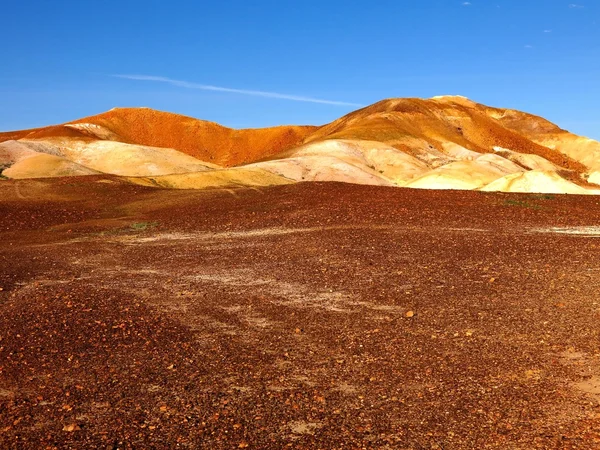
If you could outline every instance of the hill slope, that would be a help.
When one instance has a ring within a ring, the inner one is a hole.
[[[224,166],[238,165],[271,155],[296,145],[317,128],[312,126],[283,126],[259,129],[246,129],[238,130],[225,127],[218,124],[181,115],[144,108],[116,108],[104,113],[77,120],[66,124],[17,132],[0,133],[0,141],[23,139],[35,140],[46,139],[72,139],[86,141],[101,139],[153,147],[171,148],[201,160]]]
[[[216,186],[211,180],[219,180],[218,186],[278,184],[296,181],[328,181],[432,189],[470,189],[597,194],[599,187],[587,183],[600,181],[600,143],[568,132],[542,118],[515,110],[489,107],[459,96],[444,96],[430,99],[409,98],[384,100],[346,115],[325,126],[284,126],[271,128],[234,130],[214,123],[145,108],[121,108],[61,125],[16,132],[0,133],[0,166],[9,167],[23,157],[23,150],[49,154],[65,159],[90,170],[131,177],[169,177],[151,184],[182,188],[203,188]],[[225,169],[233,166],[249,166],[247,171]],[[25,172],[38,176],[45,176],[41,169]],[[219,169],[217,174],[189,175]]]

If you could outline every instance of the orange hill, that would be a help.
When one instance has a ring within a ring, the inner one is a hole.
[[[212,122],[204,121],[181,115],[144,108],[116,108],[107,112],[60,125],[21,131],[0,133],[0,142],[21,139],[41,139],[57,137],[74,138],[88,140],[98,138],[88,132],[75,129],[69,125],[92,124],[105,128],[114,134],[113,139],[121,142],[156,147],[172,148],[201,160],[224,166],[234,166],[254,161],[277,153],[300,144],[311,133],[318,128],[313,126],[282,126],[267,128],[238,130],[225,127]]]
[[[534,134],[568,133],[540,117],[512,110],[488,107],[459,96],[443,96],[430,99],[409,98],[403,99],[387,99],[351,113],[315,131],[306,141],[310,142],[323,139],[351,139],[372,140],[384,142],[409,154],[414,154],[420,151],[420,145],[416,145],[415,140],[421,140],[431,147],[445,154],[443,143],[451,142],[473,151],[481,153],[493,153],[495,147],[541,156],[562,168],[579,171],[585,171],[585,166],[565,155],[538,144],[532,138]]]
[[[285,126],[257,129],[230,129],[215,123],[146,108],[117,108],[104,113],[60,125],[16,132],[0,133],[0,167],[5,177],[15,178],[52,176],[88,170],[127,177],[129,181],[165,187],[202,188],[209,186],[280,184],[291,182],[330,181],[428,189],[467,189],[600,194],[600,142],[572,134],[540,117],[514,110],[489,107],[460,96],[442,96],[429,99],[407,98],[388,99],[350,113],[324,126]],[[27,160],[40,152],[63,159],[45,157]],[[219,170],[243,165],[243,171]]]

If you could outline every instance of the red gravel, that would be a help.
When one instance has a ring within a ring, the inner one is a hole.
[[[0,448],[282,448],[499,449],[600,449],[600,398],[578,383],[600,379],[600,269],[598,228],[580,236],[538,231],[556,227],[600,227],[600,202],[597,197],[553,196],[424,191],[324,183],[300,184],[259,190],[213,191],[167,191],[131,186],[98,176],[57,180],[1,181],[0,191]]]

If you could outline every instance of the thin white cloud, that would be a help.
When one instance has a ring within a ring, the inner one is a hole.
[[[463,2],[462,1],[462,6],[471,6],[472,4],[471,2],[467,1]]]
[[[551,29],[547,29],[542,32],[546,33],[552,33],[552,30]]]
[[[117,74],[112,76],[118,78],[140,81],[149,81],[165,83],[175,86],[190,89],[231,93],[245,95],[272,98],[285,100],[342,106],[347,106],[360,107],[365,105],[348,102],[321,99],[309,97],[285,94],[273,92],[232,88],[202,84],[163,77],[159,76],[141,75]]]
[[[583,5],[571,3],[570,5],[569,3],[569,8],[578,9],[584,8],[584,6]]]

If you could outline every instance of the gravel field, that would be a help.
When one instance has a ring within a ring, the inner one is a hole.
[[[147,449],[196,448],[219,449],[600,449],[600,199],[595,196],[533,195],[418,190],[330,183],[306,183],[268,188],[191,191],[160,190],[125,184],[108,176],[0,182],[0,448],[7,449]]]

